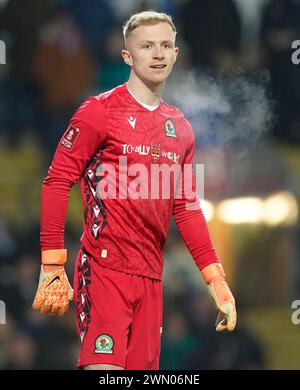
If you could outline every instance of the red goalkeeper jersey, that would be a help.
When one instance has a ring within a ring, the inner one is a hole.
[[[173,189],[178,182],[180,175],[170,175],[170,181],[159,174],[157,183],[162,187],[157,189],[151,171],[155,167],[179,167],[192,163],[194,152],[194,135],[190,124],[180,111],[162,100],[155,110],[148,109],[133,97],[124,84],[108,92],[87,99],[74,114],[69,125],[59,143],[47,176],[43,183],[41,203],[41,250],[64,248],[64,232],[68,203],[68,195],[73,184],[80,180],[84,209],[84,226],[81,241],[86,250],[103,266],[120,271],[158,279],[162,278],[163,260],[163,249],[165,244],[172,215],[191,254],[200,270],[211,263],[218,262],[209,234],[205,220],[200,207],[189,209],[186,205],[192,201],[184,195],[178,197]],[[195,179],[194,174],[189,189],[195,191]],[[137,182],[138,176],[144,176],[142,181]],[[162,193],[170,187],[169,194]]]

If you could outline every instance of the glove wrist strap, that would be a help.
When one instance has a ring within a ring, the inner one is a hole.
[[[65,249],[58,249],[56,250],[48,250],[42,251],[41,256],[43,266],[44,265],[63,265],[66,263],[67,259],[67,250]]]
[[[207,285],[209,285],[211,282],[217,280],[215,279],[224,280],[225,278],[225,272],[224,272],[222,264],[218,263],[213,263],[201,270],[201,272],[203,277]]]

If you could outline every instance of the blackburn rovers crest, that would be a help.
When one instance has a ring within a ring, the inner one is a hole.
[[[112,337],[106,334],[103,334],[98,337],[97,338],[95,342],[95,350],[94,352],[98,354],[102,353],[105,354],[113,354],[113,347],[114,343]]]
[[[165,131],[165,135],[169,137],[176,137],[176,133],[174,124],[172,120],[170,119],[169,119],[165,121],[165,126],[164,124]]]

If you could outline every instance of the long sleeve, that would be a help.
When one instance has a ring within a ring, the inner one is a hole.
[[[69,125],[61,139],[56,150],[52,164],[49,169],[48,174],[42,185],[41,200],[41,211],[40,238],[41,250],[60,249],[64,248],[64,230],[66,219],[68,204],[69,194],[72,187],[81,177],[87,164],[98,150],[102,147],[105,137],[105,124],[104,111],[101,104],[96,101],[96,99],[90,98],[77,110],[71,120]],[[96,127],[93,123],[99,123],[100,125]],[[94,121],[97,116],[97,122]]]
[[[212,243],[207,224],[200,206],[200,200],[197,195],[192,198],[191,195],[192,193],[196,194],[196,183],[195,174],[193,171],[191,178],[186,179],[186,182],[190,185],[185,185],[185,189],[181,191],[183,195],[181,199],[174,199],[173,214],[175,221],[180,233],[196,264],[200,271],[210,264],[219,262],[214,248]],[[194,156],[194,136],[192,128],[191,130],[191,137],[184,160],[184,164],[192,164]],[[185,183],[185,171],[183,169],[182,183]],[[193,205],[191,208],[191,202]]]

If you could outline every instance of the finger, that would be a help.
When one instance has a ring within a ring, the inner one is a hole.
[[[235,306],[234,304],[230,302],[225,302],[220,308],[220,310],[223,315],[226,319],[226,326],[225,328],[230,332],[234,330],[236,325],[237,319],[236,311]]]
[[[42,306],[41,307],[40,312],[43,314],[48,314],[51,310],[51,301],[49,300],[45,300]]]
[[[68,298],[69,300],[73,300],[74,296],[74,291],[72,288],[68,290]]]
[[[234,305],[231,305],[231,309],[229,311],[228,309],[227,323],[227,327],[228,331],[233,331],[235,329],[237,321],[237,317],[236,310]]]
[[[66,306],[61,307],[58,312],[58,315],[63,317],[64,316],[65,316],[68,311],[68,305],[64,305]]]
[[[218,324],[217,328],[216,326],[216,331],[219,332],[225,331],[227,329],[227,325],[225,324],[226,325],[220,324]]]
[[[224,331],[227,327],[227,320],[224,314],[220,312],[219,313],[216,322],[216,331],[219,332]]]
[[[60,303],[60,307],[58,311],[58,315],[63,316],[67,313],[69,306],[69,299],[66,297],[62,297]]]
[[[43,298],[39,297],[41,296],[36,296],[32,305],[33,309],[38,310],[36,311],[40,311],[41,308],[43,303]]]
[[[58,314],[60,307],[60,303],[61,302],[57,301],[53,303],[52,302],[51,310],[49,314],[49,315],[53,316]]]
[[[69,300],[73,300],[74,292],[74,291],[68,279],[67,275],[65,275],[65,279],[68,292],[68,296]]]

